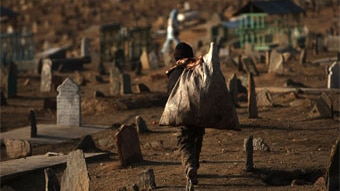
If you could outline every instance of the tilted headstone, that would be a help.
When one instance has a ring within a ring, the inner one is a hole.
[[[72,79],[67,77],[64,81],[57,89],[58,93],[57,100],[57,125],[64,126],[78,126],[78,128],[81,124],[81,102],[79,92],[79,87]]]
[[[90,57],[89,45],[89,41],[88,38],[82,38],[81,43],[81,57]]]
[[[41,73],[41,78],[40,91],[43,92],[50,92],[51,90],[52,82],[52,78],[53,74],[52,71],[52,63],[51,59],[44,59],[43,62]]]
[[[329,98],[327,94],[323,92],[317,102],[313,107],[310,113],[309,114],[309,118],[332,118],[333,116],[333,107],[331,99]]]
[[[328,77],[327,88],[340,88],[340,62],[335,62],[329,67],[328,71],[329,69]]]
[[[269,91],[265,90],[258,92],[256,96],[257,106],[264,107],[269,106],[273,106],[273,103],[272,98]]]
[[[251,73],[249,73],[248,76],[248,118],[257,118],[258,116],[257,105],[256,100],[255,83],[253,78],[253,74]]]
[[[145,120],[140,116],[136,116],[135,121],[137,129],[137,132],[140,133],[144,133],[149,132],[149,131],[146,124]]]
[[[131,79],[129,74],[125,73],[121,75],[121,89],[120,91],[121,95],[129,94],[132,93],[131,86]]]
[[[141,189],[150,190],[151,190],[156,188],[155,177],[153,169],[148,169],[144,171],[140,174],[140,178],[139,183]]]
[[[258,76],[259,74],[258,70],[257,70],[256,66],[251,58],[247,57],[242,57],[241,63],[242,61],[243,69],[248,73],[252,73],[254,75]]]
[[[122,125],[120,129],[116,134],[117,142],[116,141],[118,151],[118,155],[122,166],[127,165],[133,163],[138,163],[143,161],[143,157],[141,152],[139,139],[137,131],[134,127],[133,125]]]
[[[61,178],[61,187],[60,191],[89,191],[90,189],[90,180],[84,155],[82,151],[80,150],[76,150],[71,152],[70,152],[67,157],[67,166]]]
[[[32,148],[31,150],[31,144],[26,140],[20,140],[8,139],[4,139],[4,143],[6,148],[6,152],[9,157],[12,158],[17,158],[29,156],[31,155]]]
[[[268,69],[268,73],[272,73],[272,72],[280,74],[282,74],[284,70],[284,59],[282,54],[275,50],[272,50],[270,56],[270,60]]]
[[[330,161],[328,165],[326,176],[326,190],[329,191],[334,191],[339,190],[340,185],[339,184],[339,156],[340,152],[339,149],[339,137],[336,142],[333,146],[331,150]]]
[[[57,176],[53,170],[52,168],[46,168],[45,170],[44,168],[45,180],[45,191],[60,191],[60,186]]]

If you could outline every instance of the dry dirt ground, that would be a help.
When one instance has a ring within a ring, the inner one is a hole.
[[[210,190],[218,191],[233,190],[274,190],[319,191],[325,188],[322,179],[325,175],[326,168],[328,164],[331,147],[339,136],[339,93],[333,93],[329,94],[333,102],[334,108],[334,119],[307,119],[308,114],[321,93],[308,93],[299,91],[294,97],[292,92],[280,93],[271,93],[275,107],[258,107],[259,119],[248,119],[247,102],[241,102],[237,111],[242,130],[239,132],[207,129],[204,139],[201,157],[201,166],[199,170],[199,185],[194,188],[199,191]],[[153,169],[156,180],[157,190],[184,190],[186,182],[176,145],[176,129],[168,127],[159,127],[157,123],[163,110],[166,99],[165,93],[167,80],[164,74],[166,67],[148,71],[144,71],[138,76],[131,72],[132,85],[143,83],[150,87],[151,93],[134,94],[118,97],[110,96],[109,83],[109,75],[102,75],[103,83],[95,81],[96,71],[96,62],[84,66],[84,70],[79,71],[87,81],[86,85],[80,86],[82,99],[82,123],[110,126],[114,124],[129,124],[134,122],[136,116],[140,115],[146,122],[151,133],[139,135],[144,162],[124,167],[120,166],[116,148],[114,135],[118,129],[113,127],[109,130],[91,135],[99,148],[110,152],[110,157],[87,161],[89,174],[91,181],[90,186],[91,190],[102,191],[115,190],[120,187],[139,183],[139,174],[146,169]],[[31,73],[19,73],[18,82],[18,96],[7,100],[8,106],[1,106],[1,132],[28,125],[28,115],[30,109],[35,109],[38,123],[56,123],[55,109],[44,109],[43,104],[44,98],[54,98],[58,93],[43,94],[39,93],[40,81],[39,76]],[[283,75],[268,74],[266,64],[256,64],[261,75],[254,77],[256,87],[266,87],[270,86],[283,87],[288,78],[313,88],[321,88],[326,87],[327,80],[325,70],[326,65],[299,65],[297,60],[293,59],[287,65],[288,71]],[[16,190],[25,190],[29,191],[44,190],[44,174],[42,170],[38,170],[2,184],[10,186]],[[270,146],[270,152],[254,151],[254,172],[245,172],[245,167],[246,154],[243,150],[243,140],[252,134],[256,138],[260,137]],[[79,140],[73,140],[69,142],[57,145],[34,145],[32,154],[43,154],[47,152],[58,152],[67,153],[74,149]],[[233,72],[239,77],[246,76],[234,66],[221,59],[221,68],[227,80]],[[316,57],[309,48],[308,61],[329,56],[334,57],[337,53],[323,52]],[[181,33],[181,38],[193,42],[196,34],[188,30]],[[112,144],[105,147],[98,144],[98,140],[105,137],[112,137]],[[65,169],[64,165],[53,167],[59,178]],[[102,98],[93,98],[94,90],[102,91],[106,96]],[[329,8],[320,13],[327,18],[332,16]],[[298,101],[304,104],[294,107],[289,104],[294,101]],[[61,76],[75,77],[75,73],[62,73]],[[318,26],[324,26],[323,22],[328,19],[323,18],[319,20]],[[150,143],[161,142],[162,145],[151,147]],[[7,156],[2,151],[1,160],[8,160]],[[305,22],[312,24],[311,18]]]

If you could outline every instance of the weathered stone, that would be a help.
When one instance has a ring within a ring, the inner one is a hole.
[[[247,57],[243,57],[241,61],[243,66],[243,69],[248,73],[252,73],[254,75],[258,76],[259,74],[258,70],[257,70],[256,66],[251,58]]]
[[[114,67],[110,69],[110,78],[111,90],[111,94],[115,96],[119,95],[120,93],[121,84],[120,79],[121,74],[117,67]]]
[[[44,168],[45,180],[45,191],[60,191],[60,185],[57,177],[55,173],[52,168],[46,168],[45,170]]]
[[[237,79],[238,80],[235,73],[234,74],[233,73],[231,77],[230,77],[228,85],[229,85],[228,87],[233,101],[236,106],[238,105],[238,101],[237,97],[238,93],[238,83]]]
[[[265,90],[258,92],[256,96],[257,106],[264,107],[268,106],[272,106],[274,105],[269,91]]]
[[[61,178],[61,187],[60,191],[89,191],[89,189],[90,181],[86,163],[83,152],[81,150],[77,150],[69,153],[67,157],[67,166]]]
[[[142,117],[140,116],[136,116],[135,121],[137,129],[137,132],[140,133],[144,133],[149,132],[149,128],[148,130],[146,123]]]
[[[253,135],[251,135],[246,139],[245,143],[246,159],[246,171],[250,172],[253,171]]]
[[[122,74],[121,77],[121,87],[120,91],[121,95],[128,94],[132,93],[131,86],[131,79],[129,74],[125,73],[126,74]]]
[[[339,177],[340,179],[339,172],[339,153],[340,155],[339,146],[339,138],[338,138],[335,144],[335,146],[334,144],[331,150],[330,159],[330,161],[327,169],[326,178],[326,187],[327,191],[334,191],[339,190],[340,187],[339,182]]]
[[[335,62],[329,67],[328,71],[329,69],[328,75],[327,88],[340,88],[340,62]]]
[[[30,120],[31,132],[30,137],[32,138],[37,136],[37,127],[35,113],[33,110],[30,110],[29,119]]]
[[[86,38],[82,38],[81,43],[81,55],[79,56],[84,57],[90,57],[89,45],[89,41],[88,38],[84,37]]]
[[[133,163],[138,163],[143,161],[143,157],[141,152],[139,139],[138,134],[136,130],[133,125],[122,125],[120,129],[116,134],[116,138],[117,142],[116,142],[118,150],[118,155],[122,166],[127,165]]]
[[[86,80],[82,74],[78,71],[75,71],[74,79],[74,83],[75,81],[79,86],[83,86],[86,85]]]
[[[87,136],[83,137],[75,148],[74,150],[80,149],[81,150],[84,152],[96,152],[100,150],[97,148],[95,143],[91,135],[85,135]]]
[[[248,118],[256,118],[258,117],[258,113],[256,100],[255,83],[253,78],[253,74],[252,73],[248,73]]]
[[[268,73],[274,73],[283,74],[284,70],[284,59],[282,54],[275,50],[272,50],[270,54],[270,60],[268,69]]]
[[[79,86],[70,78],[66,78],[64,82],[56,89],[59,93],[57,97],[57,125],[64,126],[78,126],[78,128],[81,124],[81,104],[79,92]]]
[[[309,118],[332,118],[333,116],[333,107],[331,99],[329,98],[327,94],[323,92],[317,102],[313,107],[310,113],[309,114]]]
[[[20,140],[8,139],[4,139],[4,143],[6,148],[6,152],[9,157],[12,158],[17,158],[29,156],[31,155],[31,144],[26,140]]]
[[[44,59],[43,62],[41,73],[41,78],[40,91],[43,92],[49,92],[51,91],[52,83],[52,78],[53,74],[52,73],[52,63],[51,59]]]
[[[144,171],[140,174],[139,184],[141,188],[142,189],[149,190],[154,189],[156,188],[155,177],[153,169],[148,169]]]
[[[265,143],[263,139],[260,137],[256,137],[258,138],[252,138],[253,144],[253,150],[264,151],[265,151],[269,152],[270,150],[270,149],[269,145]],[[244,151],[246,151],[247,143],[247,139],[244,139],[244,143],[243,147]]]
[[[150,92],[150,91],[149,87],[142,83],[138,83],[140,84],[137,84],[137,88],[136,91],[137,93]]]

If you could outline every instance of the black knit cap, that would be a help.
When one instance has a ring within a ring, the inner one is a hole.
[[[183,42],[179,42],[181,43],[178,43],[175,49],[174,53],[174,57],[176,61],[183,58],[190,58],[194,56],[193,54],[193,50],[191,46]]]

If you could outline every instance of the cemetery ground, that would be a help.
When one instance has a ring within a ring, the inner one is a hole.
[[[252,119],[248,118],[247,102],[239,102],[240,106],[237,111],[241,127],[241,132],[210,129],[206,129],[200,161],[201,165],[199,172],[199,185],[194,188],[198,190],[320,190],[324,189],[326,169],[328,165],[331,148],[339,134],[339,91],[326,91],[333,103],[333,118],[323,119],[309,119],[308,116],[321,93],[320,91],[305,91],[296,89],[296,90],[280,92],[271,92],[273,106],[258,107],[258,118]],[[80,86],[80,90],[82,110],[82,124],[107,126],[111,128],[91,135],[97,146],[100,150],[109,152],[108,156],[87,161],[91,190],[115,190],[120,187],[139,183],[139,176],[144,170],[153,169],[155,176],[156,190],[184,190],[186,183],[176,144],[176,129],[169,127],[160,127],[157,123],[161,115],[166,99],[166,84],[167,80],[164,72],[167,67],[147,71],[143,71],[141,76],[130,71],[132,87],[141,82],[149,87],[150,92],[128,94],[123,96],[110,96],[109,75],[101,75],[102,80],[96,80],[97,74],[94,69],[94,64],[84,65],[83,71],[58,74],[76,79],[80,76],[87,82]],[[56,98],[57,92],[39,93],[40,81],[39,76],[31,73],[18,73],[18,89],[17,96],[7,100],[8,105],[1,107],[1,131],[3,132],[29,125],[28,115],[31,108],[36,112],[37,126],[39,135],[39,124],[56,124],[56,113],[55,108],[44,105],[44,100]],[[325,65],[300,65],[294,58],[286,67],[286,73],[281,75],[268,73],[266,64],[256,64],[260,75],[254,77],[256,88],[267,87],[284,87],[288,78],[311,88],[325,88],[327,81],[325,70]],[[139,134],[139,139],[144,162],[121,167],[117,151],[115,134],[121,124],[134,124],[136,116],[141,116],[145,121],[150,132]],[[18,190],[43,190],[45,185],[43,168],[2,183]],[[270,149],[264,151],[254,150],[254,170],[250,172],[245,171],[246,154],[243,147],[244,141],[249,135],[253,135],[254,139],[261,138]],[[45,145],[33,145],[32,155],[44,154],[48,152],[68,153],[76,148],[81,138],[59,144]],[[221,59],[221,68],[227,80],[235,72],[239,79],[248,75],[237,70],[236,66]],[[60,178],[63,173],[66,165],[60,165],[52,167]],[[310,59],[335,55],[331,53],[323,53],[319,55],[308,54]],[[9,160],[2,145],[1,160]],[[105,97],[94,97],[95,90],[103,93]]]
[[[336,52],[322,52],[318,55],[314,55],[312,49],[308,46],[307,53],[307,64],[299,65],[298,57],[291,59],[285,66],[284,74],[267,73],[268,67],[263,63],[256,64],[260,76],[254,76],[256,88],[275,87],[279,90],[283,89],[288,79],[301,83],[291,85],[289,91],[270,91],[273,102],[273,106],[258,106],[258,118],[248,119],[247,101],[240,102],[237,112],[241,128],[241,132],[211,129],[206,129],[200,161],[201,166],[198,172],[199,183],[195,190],[203,191],[208,190],[214,191],[237,190],[249,191],[253,190],[284,191],[288,190],[305,191],[316,191],[325,190],[325,177],[330,158],[331,149],[339,135],[339,91],[327,91],[326,87],[327,83],[326,64],[310,64],[313,60],[321,58],[336,57]],[[176,129],[169,127],[160,127],[158,123],[166,101],[166,86],[167,80],[164,74],[166,67],[145,71],[140,76],[130,71],[133,93],[122,96],[111,96],[109,75],[100,75],[96,72],[97,64],[94,56],[92,63],[84,65],[84,69],[77,72],[54,73],[62,77],[70,76],[77,82],[82,82],[80,86],[82,125],[91,125],[106,126],[110,128],[91,135],[98,149],[109,153],[105,156],[87,160],[87,166],[90,179],[90,190],[105,191],[116,190],[120,187],[139,183],[140,174],[147,169],[153,169],[155,177],[156,190],[163,190],[172,191],[185,189],[186,181],[176,144]],[[18,73],[17,90],[17,97],[7,99],[7,105],[1,107],[1,133],[26,126],[30,124],[28,117],[30,110],[34,109],[36,116],[38,131],[41,124],[56,124],[56,111],[53,102],[58,92],[40,93],[40,76],[35,73]],[[145,120],[147,127],[150,131],[139,135],[140,146],[144,162],[131,164],[127,166],[121,166],[117,150],[115,134],[121,124],[134,124],[136,116],[140,116]],[[1,187],[9,186],[16,190],[34,191],[45,189],[45,178],[43,168],[20,175],[8,181],[1,181]],[[38,155],[53,152],[67,154],[76,148],[81,138],[77,138],[60,144],[36,144],[32,146],[32,155]],[[318,88],[325,89],[333,104],[333,117],[312,119],[308,117],[322,92]],[[246,153],[243,146],[244,140],[253,134],[254,139],[262,138],[266,150],[254,150],[254,170],[250,172],[245,171]],[[221,68],[226,80],[234,73],[240,78],[244,79],[248,75],[238,70],[236,66],[224,59],[221,59]],[[328,22],[329,15],[315,20],[311,19],[305,20],[311,31],[323,30],[322,23]],[[190,44],[199,34],[188,31],[181,32],[181,39],[189,39]],[[56,173],[59,181],[66,168],[66,164],[51,167]],[[134,87],[141,82],[150,88],[150,92],[137,93]],[[1,144],[1,161],[11,160],[6,154],[4,145]],[[95,91],[103,92],[104,96],[94,97]],[[306,88],[316,88],[309,92]],[[328,12],[322,10],[322,14]],[[302,84],[306,87],[301,89]]]

